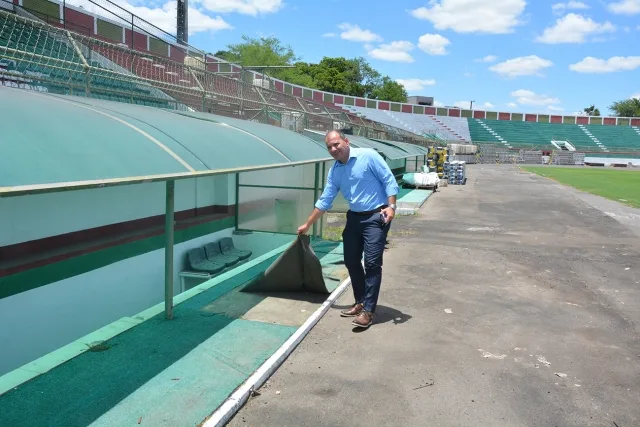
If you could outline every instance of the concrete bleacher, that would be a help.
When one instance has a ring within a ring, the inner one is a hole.
[[[608,146],[609,138],[605,141],[597,141],[582,129],[582,125],[549,123],[512,121],[504,120],[469,119],[469,126],[471,133],[471,140],[475,142],[502,143],[509,148],[534,147],[541,149],[557,150],[565,140],[578,151],[592,151],[609,152]],[[623,126],[609,126],[613,128],[626,128]],[[601,128],[606,127],[593,125],[589,129],[594,127]],[[621,131],[613,129],[613,132],[618,133]]]
[[[499,143],[504,145],[510,148],[510,145],[494,130],[487,124],[486,125],[485,120],[475,119],[468,119],[468,125],[470,133],[470,138],[472,142]]]
[[[346,105],[341,105],[342,109],[346,109],[366,118],[392,126],[399,127],[408,131],[430,137],[434,139],[462,141],[470,141],[470,136],[468,124],[465,118],[441,116],[426,115],[398,112]]]
[[[15,50],[26,54],[15,53],[4,60],[2,80],[6,84],[19,86],[25,84],[39,87],[56,94],[71,94],[70,86],[77,87],[73,94],[82,96],[86,82],[82,60],[71,43],[57,35],[48,32],[30,20],[22,19],[7,13],[0,13],[0,46]],[[137,104],[159,107],[170,107],[169,103],[153,99],[151,91],[132,82],[101,75],[94,75],[91,80],[92,97],[116,101],[133,102]],[[92,61],[90,65],[100,70],[104,66],[97,61]],[[60,69],[60,64],[64,64],[64,69]]]
[[[604,146],[609,151],[640,151],[640,131],[637,130],[637,127],[625,126],[599,125],[576,125],[595,142]]]

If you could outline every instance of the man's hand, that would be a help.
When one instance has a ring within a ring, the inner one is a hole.
[[[308,230],[310,227],[311,226],[307,223],[304,224],[298,227],[297,232],[298,235],[305,234]]]
[[[395,214],[395,212],[393,208],[389,207],[386,208],[381,210],[381,214],[382,213],[386,223],[388,224],[394,218]]]

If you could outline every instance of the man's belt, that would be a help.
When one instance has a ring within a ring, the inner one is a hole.
[[[349,210],[353,213],[356,215],[363,216],[373,215],[372,214],[380,212],[387,207],[389,207],[387,205],[383,205],[373,210],[367,211],[357,212]]]

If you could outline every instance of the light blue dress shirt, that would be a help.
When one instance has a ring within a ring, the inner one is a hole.
[[[355,212],[363,212],[373,210],[388,203],[388,196],[397,195],[399,188],[395,178],[386,162],[375,150],[368,148],[351,147],[349,158],[345,165],[337,160],[329,171],[326,185],[322,194],[315,205],[320,210],[327,211],[333,206],[333,202],[339,191],[348,202],[351,210]]]

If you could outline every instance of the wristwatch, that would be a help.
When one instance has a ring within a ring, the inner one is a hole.
[[[394,204],[390,204],[389,207],[393,209],[394,211],[395,212],[397,208],[398,207]]]

